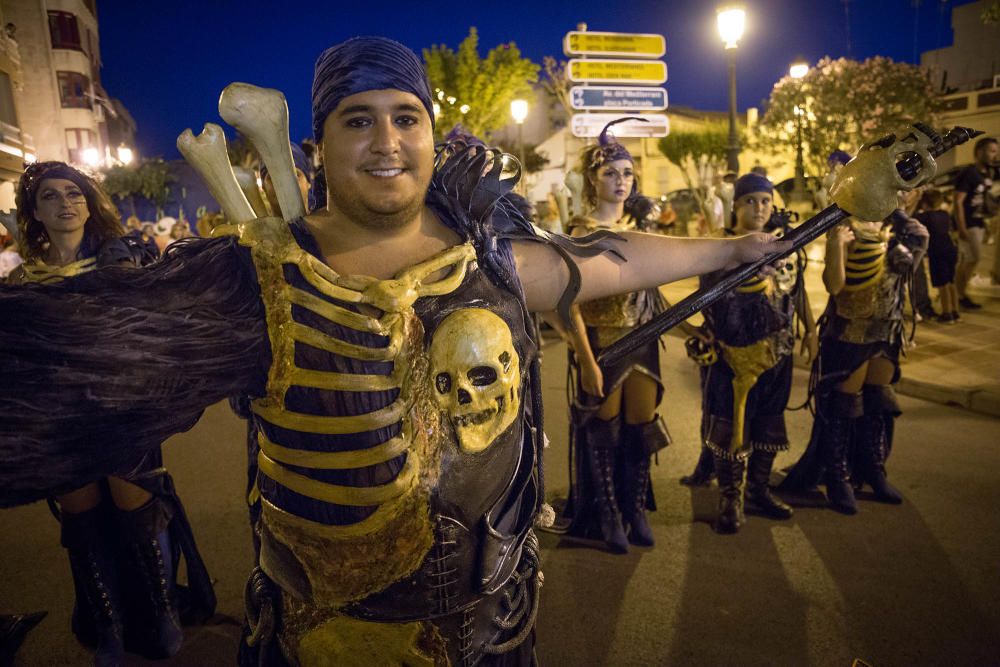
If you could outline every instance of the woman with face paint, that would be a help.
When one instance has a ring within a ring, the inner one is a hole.
[[[818,341],[803,282],[804,260],[790,257],[774,276],[751,278],[704,311],[705,327],[720,353],[707,360],[712,362],[702,368],[704,453],[712,456],[721,492],[716,529],[720,533],[736,533],[745,522],[743,494],[763,515],[776,519],[789,519],[793,509],[771,494],[769,479],[776,453],[788,449],[784,414],[791,388],[796,314],[806,327],[801,351],[814,359]],[[782,232],[784,218],[773,213],[773,187],[766,177],[749,173],[736,181],[731,233],[740,234],[763,231]],[[702,287],[712,285],[721,275],[717,273],[701,277]],[[707,477],[703,460],[692,476]]]
[[[569,535],[602,539],[613,553],[627,553],[629,544],[652,547],[654,540],[645,512],[655,508],[650,482],[650,458],[671,442],[665,423],[656,411],[663,394],[659,360],[659,342],[651,343],[609,368],[601,369],[596,362],[597,353],[663,309],[663,300],[656,288],[579,304],[571,308],[573,323],[571,362],[577,377],[572,411],[572,455],[570,500],[566,510],[570,520]],[[570,222],[570,233],[577,238],[600,230],[623,231],[636,224],[625,214],[627,200],[636,196],[637,184],[634,162],[629,152],[608,132],[612,122],[601,132],[599,144],[585,151],[580,164],[584,178],[583,197],[591,212]]]
[[[176,654],[183,640],[174,582],[179,550],[176,540],[183,545],[190,579],[208,617],[216,601],[169,474],[163,469],[160,451],[154,450],[130,463],[115,474],[55,497],[51,503],[61,522],[61,544],[67,549],[76,590],[72,629],[82,643],[94,647],[96,665],[120,665],[127,640],[131,650],[153,659]],[[125,236],[117,209],[91,178],[62,162],[44,162],[28,166],[17,188],[17,213],[20,247],[25,262],[9,277],[12,283],[59,283],[66,278],[113,266],[138,266],[156,259],[140,240]]]

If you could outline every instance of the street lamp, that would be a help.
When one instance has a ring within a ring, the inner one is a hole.
[[[795,201],[808,201],[806,192],[803,153],[802,126],[805,110],[800,104],[804,101],[800,99],[798,104],[793,107],[796,129],[796,160],[794,178],[794,186],[791,199]],[[808,73],[809,67],[808,63],[801,61],[797,61],[789,67],[789,76],[797,81],[799,88],[797,92],[801,92],[801,79]]]
[[[134,156],[133,152],[129,147],[122,145],[117,148],[117,153],[119,161],[124,165],[129,165],[133,160]]]
[[[528,114],[528,100],[520,99],[511,100],[510,109],[511,115],[517,126],[517,143],[518,159],[521,163],[522,179],[522,184],[524,181],[524,155],[523,132],[523,124]]]
[[[745,29],[745,12],[742,7],[734,6],[722,6],[717,11],[717,24],[719,33],[728,55],[729,113],[729,132],[727,152],[727,168],[730,172],[739,173],[739,155],[740,149],[736,126],[736,49]]]

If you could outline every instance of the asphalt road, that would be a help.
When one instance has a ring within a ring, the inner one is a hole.
[[[862,502],[859,514],[850,518],[825,510],[820,496],[785,523],[754,516],[738,536],[719,536],[710,529],[717,497],[715,488],[691,490],[676,483],[695,463],[700,412],[696,368],[684,358],[679,339],[668,337],[664,365],[668,389],[663,409],[675,441],[653,470],[658,509],[651,521],[658,545],[621,556],[607,554],[595,544],[542,535],[545,581],[538,621],[538,654],[542,665],[740,665],[849,666],[856,657],[878,667],[921,665],[1000,665],[1000,479],[1000,419],[905,397],[889,473],[907,499],[901,507]],[[134,665],[233,665],[243,585],[251,563],[251,543],[242,499],[245,469],[243,424],[222,404],[212,407],[193,430],[169,440],[165,452],[217,588],[220,612],[209,626],[189,629],[183,651],[170,661]],[[56,523],[42,504],[0,512],[0,611],[49,610],[49,617],[28,637],[16,665],[86,665],[90,659],[70,634],[71,582]],[[565,349],[555,344],[545,349],[544,376],[548,435],[553,443],[546,453],[548,494],[552,498],[566,493]],[[778,468],[792,463],[803,449],[812,420],[806,411],[787,413],[793,449],[778,458]],[[803,396],[806,374],[797,371],[793,403]]]

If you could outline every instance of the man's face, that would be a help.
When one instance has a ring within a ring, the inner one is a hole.
[[[978,163],[984,166],[991,165],[996,163],[1000,154],[1000,144],[994,141],[995,142],[989,142],[982,146],[976,155]]]
[[[322,153],[328,192],[328,209],[345,215],[355,223],[382,227],[396,227],[413,220],[422,210],[434,163],[434,145],[431,120],[419,99],[413,94],[394,89],[384,89],[363,92],[344,98],[324,122]]]

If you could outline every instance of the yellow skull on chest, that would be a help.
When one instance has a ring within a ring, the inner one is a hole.
[[[435,331],[430,348],[431,378],[433,385],[433,394],[439,407],[447,412],[461,450],[472,453],[485,450],[511,425],[519,412],[520,398],[520,363],[509,326],[498,316],[487,310],[476,308],[460,309],[447,316]]]

